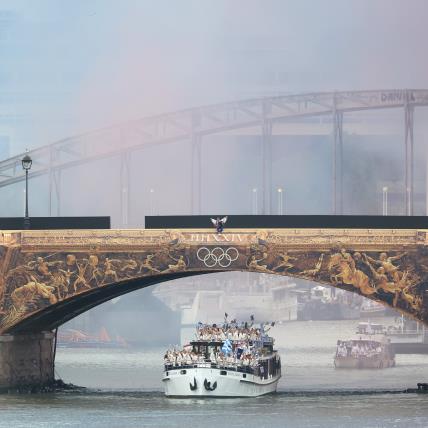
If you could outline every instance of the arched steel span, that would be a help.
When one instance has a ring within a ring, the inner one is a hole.
[[[414,160],[413,141],[413,120],[415,107],[428,105],[428,89],[392,89],[381,90],[311,93],[253,99],[199,107],[145,118],[69,138],[41,147],[30,152],[34,161],[30,177],[49,174],[50,198],[56,197],[59,202],[60,175],[63,169],[104,158],[120,156],[122,189],[128,188],[129,176],[129,159],[131,153],[151,145],[183,140],[192,141],[192,213],[200,213],[200,181],[201,171],[200,160],[202,140],[204,136],[241,128],[260,126],[263,142],[263,213],[269,214],[271,210],[270,192],[271,184],[271,144],[272,128],[276,122],[293,118],[326,115],[332,115],[334,144],[333,157],[333,213],[342,213],[341,183],[343,134],[343,113],[356,111],[395,108],[404,108],[404,134],[406,209],[408,216],[413,214],[413,164]],[[25,178],[20,164],[22,154],[0,162],[0,188],[21,181]],[[121,144],[109,144],[113,142]],[[122,204],[128,203],[122,200]]]

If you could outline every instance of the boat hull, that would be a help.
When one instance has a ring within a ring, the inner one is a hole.
[[[374,357],[336,357],[334,361],[335,368],[356,369],[379,369],[391,367],[395,366],[395,360],[390,358],[380,357],[376,356]]]
[[[281,376],[280,373],[274,376],[266,379],[262,379],[258,376],[252,374],[229,370],[222,370],[217,368],[205,367],[192,368],[172,370],[164,373],[163,382],[166,396],[173,397],[252,397],[269,394],[276,392],[278,382]]]

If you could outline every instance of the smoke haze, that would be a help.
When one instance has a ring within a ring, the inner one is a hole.
[[[3,0],[1,4],[3,37],[1,45],[2,91],[8,94],[14,113],[19,119],[11,149],[12,154],[85,131],[157,113],[257,95],[306,91],[415,87],[427,87],[427,60],[425,52],[427,4],[424,0],[328,1],[187,1],[86,1],[74,2]]]

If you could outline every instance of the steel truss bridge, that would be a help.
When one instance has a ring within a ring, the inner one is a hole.
[[[238,129],[260,127],[262,139],[262,198],[263,215],[272,213],[271,189],[272,183],[272,132],[274,125],[294,118],[322,116],[332,116],[333,155],[332,164],[332,174],[333,214],[343,214],[343,114],[357,111],[402,108],[404,112],[404,140],[405,198],[407,215],[413,215],[414,179],[414,112],[416,107],[428,105],[428,89],[395,89],[388,90],[312,93],[261,98],[206,106],[153,116],[69,138],[32,150],[33,166],[29,178],[47,175],[49,180],[49,215],[56,208],[56,214],[60,215],[60,198],[61,174],[63,170],[104,158],[121,157],[121,199],[122,221],[125,226],[128,222],[129,202],[130,158],[133,153],[150,146],[180,141],[190,141],[192,145],[191,194],[192,214],[201,214],[201,147],[205,136]],[[21,154],[0,162],[0,188],[13,184],[25,179],[21,164]]]

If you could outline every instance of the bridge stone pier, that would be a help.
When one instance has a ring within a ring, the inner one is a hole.
[[[356,293],[394,308],[399,312],[428,324],[428,229],[282,229],[230,229],[220,234],[207,229],[82,230],[16,231],[0,231],[0,387],[12,387],[22,385],[39,385],[53,380],[53,353],[54,345],[51,332],[60,325],[87,310],[110,299],[143,287],[185,276],[227,271],[247,271],[308,279]]]
[[[4,335],[0,336],[0,389],[8,389],[14,387],[36,386],[50,384],[54,379],[54,334],[50,332],[43,332],[34,334]]]

